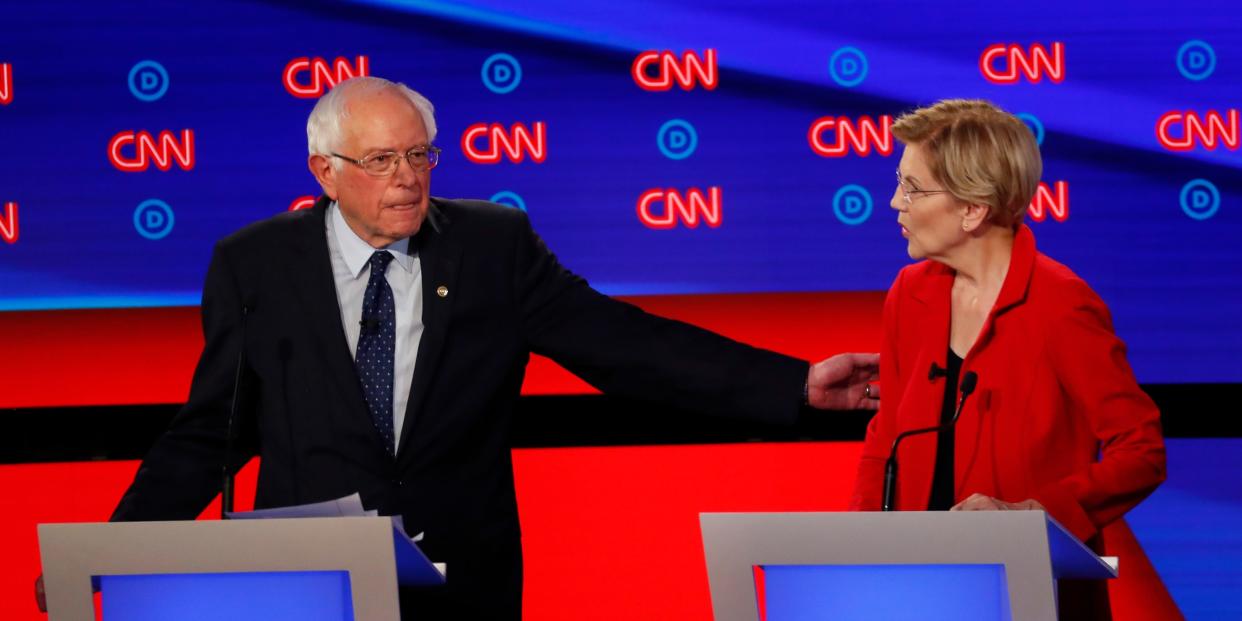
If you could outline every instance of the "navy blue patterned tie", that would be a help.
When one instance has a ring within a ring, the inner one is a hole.
[[[386,270],[394,256],[386,251],[376,251],[370,259],[370,275],[363,301],[361,328],[355,358],[355,363],[372,420],[383,438],[390,453],[395,453],[393,409],[393,395],[395,340],[395,306],[393,293],[385,277]]]

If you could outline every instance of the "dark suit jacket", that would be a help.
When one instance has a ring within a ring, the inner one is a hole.
[[[491,597],[513,614],[521,601],[520,540],[508,438],[529,352],[547,355],[601,390],[703,411],[776,422],[795,420],[808,363],[736,343],[698,328],[653,316],[592,290],[585,281],[563,268],[535,235],[522,211],[478,201],[432,200],[428,218],[415,238],[424,281],[423,332],[397,456],[387,454],[369,416],[341,323],[324,229],[327,200],[322,197],[312,209],[287,213],[244,228],[217,244],[204,286],[202,311],[205,347],[195,373],[188,402],[150,452],[112,517],[116,520],[193,519],[218,491],[228,409],[243,331],[246,357],[242,396],[244,419],[234,469],[256,453],[262,458],[255,505],[261,508],[325,500],[360,492],[366,506],[403,517],[409,533],[425,532],[423,548],[431,559],[448,562],[452,599],[464,605]]]
[[[997,300],[978,337],[963,361],[962,372],[977,371],[978,384],[955,425],[955,502],[978,492],[1013,503],[1033,498],[1073,534],[1102,553],[1121,557],[1121,579],[1109,581],[1111,591],[1164,593],[1164,589],[1121,516],[1148,495],[1165,479],[1165,455],[1158,409],[1137,384],[1103,301],[1071,270],[1037,251],[1032,231],[1023,224],[1016,235],[1008,271]],[[884,307],[884,334],[881,367],[883,406],[870,423],[851,505],[856,510],[879,510],[884,466],[897,433],[939,424],[945,379],[929,380],[928,370],[933,362],[945,368],[949,337],[953,269],[932,260],[903,268],[890,288]],[[900,477],[895,500],[897,510],[927,510],[936,454],[936,433],[908,437],[899,448]]]

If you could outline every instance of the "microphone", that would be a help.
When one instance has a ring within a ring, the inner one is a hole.
[[[239,406],[239,399],[245,363],[247,325],[250,306],[244,304],[241,309],[240,341],[231,402],[227,424],[222,468],[221,519],[228,519],[226,514],[233,511],[234,503],[234,477],[229,471]]]
[[[885,467],[882,503],[882,511],[892,511],[897,475],[897,453],[900,442],[908,436],[939,431],[952,431],[963,409],[968,396],[975,390],[977,383],[977,373],[970,371],[964,374],[959,388],[961,395],[958,406],[951,420],[947,423],[937,426],[907,431],[900,434],[894,440],[890,454]],[[933,362],[932,371],[936,370],[937,366]]]
[[[363,316],[358,323],[363,330],[374,330],[378,328],[380,324],[380,319],[373,316]]]
[[[934,360],[929,368],[928,379],[930,381],[934,381],[940,377],[944,377],[948,375],[948,370],[939,366]]]
[[[286,430],[289,449],[289,463],[291,475],[292,506],[301,504],[299,490],[299,475],[298,460],[299,450],[294,432],[292,417],[286,416]],[[289,402],[289,385],[290,365],[293,358],[293,344],[289,338],[280,338],[277,343],[277,353],[280,364],[280,383],[281,395],[285,402]]]

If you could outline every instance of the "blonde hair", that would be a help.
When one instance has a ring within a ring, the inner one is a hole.
[[[904,143],[922,148],[936,181],[959,200],[990,206],[989,221],[1000,226],[1016,227],[1021,221],[1035,193],[1042,174],[1042,161],[1034,135],[1022,121],[988,101],[982,100],[948,99],[903,115],[891,127],[892,134]]]

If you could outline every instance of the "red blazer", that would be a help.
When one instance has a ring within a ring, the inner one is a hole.
[[[1115,336],[1107,307],[1088,285],[1068,268],[1037,252],[1032,231],[1022,225],[1015,237],[1009,270],[995,305],[973,347],[964,357],[961,374],[976,371],[979,383],[957,422],[955,440],[955,494],[957,502],[977,492],[1015,503],[1033,497],[1068,530],[1102,554],[1119,554],[1108,541],[1127,548],[1121,559],[1121,576],[1149,576],[1167,594],[1120,517],[1154,490],[1165,478],[1165,456],[1158,409],[1136,382],[1125,356],[1125,345]],[[881,363],[882,408],[870,422],[851,505],[856,510],[880,509],[884,465],[896,435],[902,431],[938,425],[946,380],[928,380],[932,363],[945,367],[949,340],[952,269],[937,262],[925,261],[902,269],[889,291],[884,308],[884,336]],[[898,510],[927,510],[936,448],[936,434],[925,434],[904,439],[898,454],[899,473],[894,504]],[[1115,525],[1116,534],[1100,532]]]

